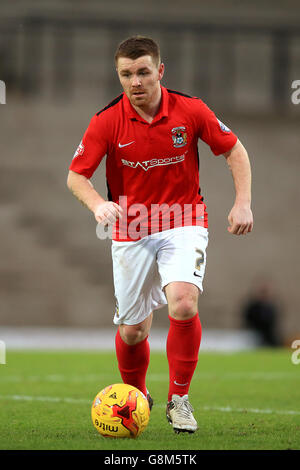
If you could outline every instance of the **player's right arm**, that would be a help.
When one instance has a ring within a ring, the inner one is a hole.
[[[82,175],[70,170],[67,179],[67,185],[70,190],[77,199],[91,211],[93,212],[97,222],[106,225],[113,225],[119,217],[120,219],[122,215],[122,208],[117,204],[111,201],[105,201],[102,197],[94,188],[90,180],[83,175]]]
[[[92,119],[73,157],[69,170],[67,181],[67,186],[77,199],[89,209],[94,215],[97,222],[106,225],[113,225],[122,214],[122,208],[114,202],[105,200],[94,188],[90,180],[94,172],[97,168],[103,158],[108,152],[109,133],[107,127],[105,116],[96,114]]]

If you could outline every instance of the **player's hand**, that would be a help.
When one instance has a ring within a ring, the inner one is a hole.
[[[229,224],[228,231],[229,233],[237,235],[245,235],[253,230],[253,217],[251,209],[249,205],[235,204],[229,214],[228,219]]]
[[[105,226],[109,225],[109,226],[114,224],[117,220],[122,218],[122,215],[123,211],[122,207],[115,203],[111,201],[106,201],[98,205],[94,213],[96,221],[101,224]]]

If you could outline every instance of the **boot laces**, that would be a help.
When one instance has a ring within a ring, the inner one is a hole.
[[[192,406],[189,402],[188,399],[185,399],[176,401],[176,408],[179,414],[184,418],[190,418],[191,414],[194,410]]]

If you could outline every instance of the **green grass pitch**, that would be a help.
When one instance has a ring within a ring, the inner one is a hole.
[[[168,388],[168,368],[165,353],[152,352],[147,384],[154,400],[154,404],[147,429],[136,439],[111,439],[100,436],[92,424],[90,414],[92,400],[98,392],[107,385],[121,381],[114,352],[49,352],[7,351],[6,365],[0,365],[0,449],[83,450],[263,450],[300,449],[300,366],[291,363],[291,351],[287,349],[261,350],[234,353],[223,353],[201,352],[198,364],[190,390],[190,400],[195,409],[195,415],[200,429],[194,434],[175,434],[165,418],[165,407]]]

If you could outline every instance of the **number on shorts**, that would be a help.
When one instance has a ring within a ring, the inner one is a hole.
[[[204,262],[204,253],[201,249],[197,249],[195,250],[200,256],[196,258],[195,267],[198,271],[199,270],[201,269],[201,266]]]

